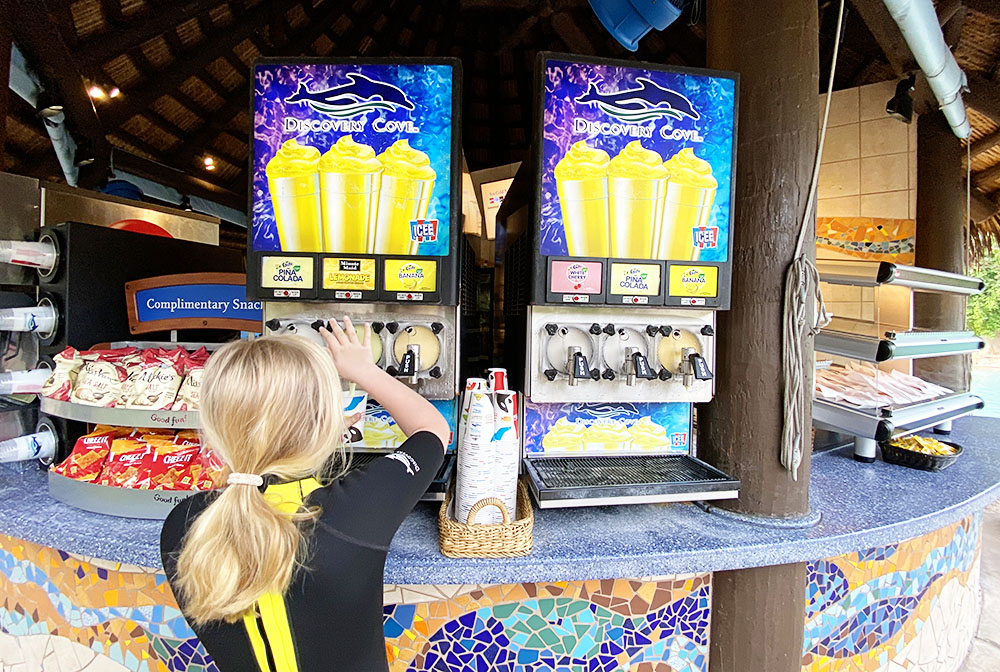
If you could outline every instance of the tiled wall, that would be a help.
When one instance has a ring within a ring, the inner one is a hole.
[[[805,632],[802,663],[802,672],[955,672],[960,669],[976,630],[981,609],[979,581],[981,538],[981,514],[977,514],[957,523],[911,540],[809,563],[807,572]]]
[[[834,92],[818,187],[817,216],[822,217],[873,217],[914,219],[916,215],[916,123],[905,124],[885,114],[885,104],[895,93],[895,82],[891,81]],[[819,115],[821,122],[825,100],[825,94],[820,99]]]

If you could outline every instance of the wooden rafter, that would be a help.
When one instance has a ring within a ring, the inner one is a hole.
[[[964,5],[969,9],[996,19],[1000,19],[1000,0],[964,0]]]
[[[966,8],[960,6],[947,20],[942,26],[943,36],[946,44],[950,49],[954,50],[959,43],[967,14]]]
[[[860,15],[881,48],[896,76],[900,76],[917,68],[915,62],[898,26],[892,18],[882,0],[851,0],[852,4]]]
[[[979,222],[987,219],[997,214],[1000,207],[994,199],[983,193],[973,189],[971,197],[971,207],[970,218],[975,222]]]
[[[965,96],[966,103],[979,112],[989,117],[996,123],[1000,123],[1000,84],[993,82],[978,74],[967,72],[969,91]]]
[[[970,150],[971,155],[973,158],[1000,145],[1000,131],[997,131],[972,143]]]
[[[996,191],[995,181],[1000,178],[1000,164],[973,174],[972,179],[976,188],[983,192],[988,193]]]
[[[0,22],[0,82],[9,83],[12,37],[9,22]],[[3,150],[6,137],[6,125],[5,121],[9,110],[9,101],[11,93],[9,86],[0,86],[0,151]],[[1,6],[6,10],[6,2]]]
[[[100,65],[162,34],[175,32],[176,26],[185,21],[208,11],[219,4],[219,0],[189,0],[184,2],[164,3],[150,6],[148,10],[130,17],[121,29],[115,29],[91,36],[76,47],[75,54],[85,65]],[[106,0],[105,4],[121,5],[117,0]]]
[[[199,75],[206,66],[221,56],[230,52],[241,42],[254,33],[259,23],[268,16],[270,3],[261,3],[244,14],[239,25],[229,27],[217,34],[213,34],[204,42],[178,56],[176,61],[157,71],[149,81],[127,93],[123,106],[109,110],[104,119],[110,126],[117,127],[131,116],[139,113],[163,95],[170,93],[191,76]],[[275,0],[274,4],[289,6],[296,0]]]

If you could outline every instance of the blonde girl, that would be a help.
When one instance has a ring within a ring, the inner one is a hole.
[[[321,333],[329,347],[325,350],[302,336],[276,336],[226,344],[209,359],[203,384],[201,413],[204,441],[228,466],[227,485],[219,491],[195,494],[177,506],[165,522],[161,536],[161,551],[165,572],[182,611],[221,671],[301,672],[341,670],[386,672],[387,668],[382,630],[382,570],[391,537],[438,472],[451,433],[445,420],[430,403],[374,365],[367,325],[362,340],[347,317],[342,328],[333,320]],[[382,404],[408,438],[396,452],[346,474],[342,380],[356,383]]]

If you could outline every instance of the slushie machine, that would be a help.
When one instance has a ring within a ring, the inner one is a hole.
[[[459,379],[459,275],[461,171],[460,139],[461,65],[457,59],[373,59],[340,61],[261,61],[254,68],[251,224],[248,242],[248,293],[264,301],[265,333],[299,333],[322,342],[317,330],[328,320],[346,315],[356,324],[371,323],[375,363],[431,400],[456,429]],[[353,464],[360,465],[399,446],[406,437],[383,408],[359,388],[347,400],[346,414],[365,409],[364,421],[352,428]],[[454,442],[444,465],[427,497],[443,500],[455,453]]]
[[[692,404],[712,400],[714,389],[716,311],[729,308],[731,269],[731,205],[735,167],[737,75],[725,72],[667,68],[643,63],[610,61],[549,53],[538,56],[536,83],[536,118],[532,161],[523,164],[498,217],[508,225],[505,258],[506,363],[516,388],[525,389],[523,466],[541,508],[731,498],[738,496],[739,482],[696,457]],[[529,205],[528,224],[519,232],[511,223],[522,206]]]

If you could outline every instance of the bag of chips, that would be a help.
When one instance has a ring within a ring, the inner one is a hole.
[[[71,392],[79,371],[86,361],[80,352],[74,348],[68,347],[53,358],[55,365],[51,375],[42,387],[41,394],[45,397],[61,401],[69,401]]]
[[[213,453],[210,449],[203,446],[200,451],[198,463],[192,465],[191,470],[196,482],[196,489],[201,490],[208,490],[222,487],[222,475],[225,469],[225,465],[218,456]]]
[[[128,368],[134,361],[135,348],[101,351],[94,360],[90,360],[84,355],[85,361],[78,374],[70,396],[70,401],[86,405],[113,408],[118,404],[124,382],[128,379]]]
[[[147,350],[142,354],[138,367],[131,370],[122,390],[119,400],[119,405],[124,407],[157,410],[169,410],[173,404],[183,378],[183,368],[185,360],[183,357],[174,358],[152,350]]]
[[[166,490],[194,490],[196,486],[196,478],[201,469],[192,472],[192,465],[199,465],[200,455],[200,448],[196,446],[178,446],[177,450],[162,452],[155,450],[150,473],[150,488]]]
[[[116,439],[113,443],[105,464],[96,482],[101,485],[139,489],[148,489],[153,455],[152,449],[145,442],[128,439]]]
[[[66,477],[89,482],[94,481],[100,474],[116,435],[116,428],[104,426],[98,426],[97,430],[81,437],[77,440],[71,453],[63,462],[52,468],[53,472]]]
[[[172,410],[177,411],[198,410],[200,406],[200,389],[204,373],[204,366],[191,366],[178,391],[176,399],[173,404]]]

